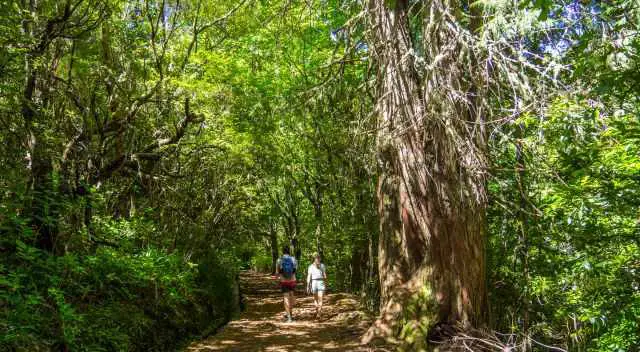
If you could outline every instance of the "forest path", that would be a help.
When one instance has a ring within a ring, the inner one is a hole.
[[[240,277],[242,292],[245,302],[245,309],[236,320],[230,322],[216,334],[205,340],[193,343],[186,351],[191,352],[222,351],[391,351],[383,347],[362,346],[358,340],[371,323],[370,317],[359,309],[357,296],[343,293],[330,293],[325,296],[323,311],[323,316],[319,321],[314,319],[313,296],[303,295],[304,287],[302,283],[298,284],[296,304],[293,313],[294,320],[291,324],[284,322],[283,299],[276,281],[272,276],[245,270]]]

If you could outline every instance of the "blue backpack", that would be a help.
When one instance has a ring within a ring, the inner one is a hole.
[[[288,256],[283,256],[281,262],[281,271],[284,276],[289,277],[293,275],[295,269],[292,257]]]

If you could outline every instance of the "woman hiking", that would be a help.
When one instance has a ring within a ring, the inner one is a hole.
[[[313,293],[314,297],[314,305],[316,310],[315,317],[316,319],[320,319],[323,302],[323,296],[326,289],[325,282],[327,278],[325,265],[321,263],[321,257],[318,253],[314,253],[313,258],[313,263],[309,265],[307,272],[307,293]]]

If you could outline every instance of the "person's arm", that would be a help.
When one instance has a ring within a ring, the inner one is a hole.
[[[309,266],[307,270],[307,283],[306,287],[307,293],[310,293],[311,291],[311,280],[312,276],[311,271],[311,266]]]
[[[322,267],[322,271],[323,277],[325,281],[327,280],[326,267],[323,263]]]

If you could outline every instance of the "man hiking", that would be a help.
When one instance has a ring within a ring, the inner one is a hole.
[[[292,322],[292,310],[295,304],[296,273],[297,267],[297,262],[295,258],[290,255],[290,248],[286,244],[283,248],[283,256],[279,258],[276,264],[276,272],[279,276],[280,280],[280,286],[284,296],[285,318],[287,322]]]
[[[318,253],[314,253],[313,258],[314,262],[309,265],[307,272],[307,293],[311,293],[314,295],[315,317],[316,319],[320,319],[323,302],[323,296],[326,289],[325,282],[327,278],[325,265],[321,263],[321,257]]]

